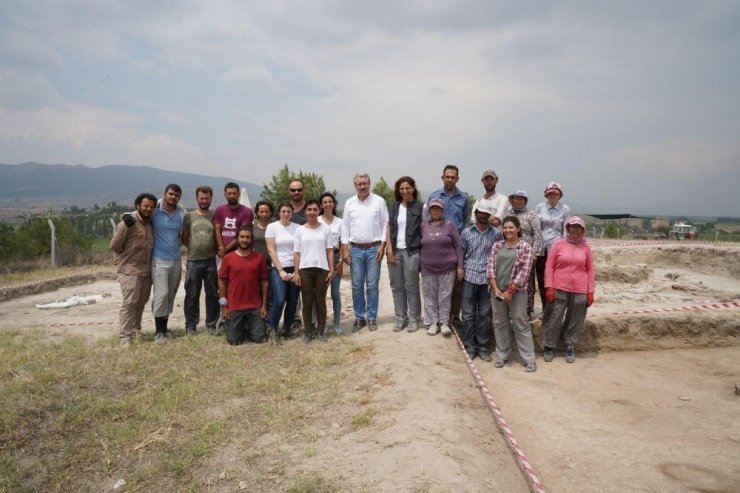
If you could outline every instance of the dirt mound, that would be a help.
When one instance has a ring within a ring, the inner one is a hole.
[[[68,286],[74,286],[93,283],[99,280],[111,280],[116,279],[116,274],[112,271],[100,271],[95,273],[85,274],[79,274],[39,281],[4,287],[0,287],[0,302],[41,293],[52,291]]]

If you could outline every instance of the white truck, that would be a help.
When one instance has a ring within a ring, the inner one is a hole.
[[[696,239],[698,236],[696,230],[692,225],[683,223],[678,223],[673,225],[673,226],[669,233],[669,239],[677,240]]]

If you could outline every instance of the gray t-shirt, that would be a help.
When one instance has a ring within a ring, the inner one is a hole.
[[[518,251],[517,247],[509,248],[504,244],[497,253],[495,273],[497,286],[502,292],[508,289],[511,279],[512,270],[517,258]]]
[[[200,260],[209,259],[215,257],[217,247],[214,234],[214,226],[212,222],[214,211],[210,211],[207,215],[199,215],[195,210],[185,215],[183,223],[183,229],[189,231],[188,260]]]

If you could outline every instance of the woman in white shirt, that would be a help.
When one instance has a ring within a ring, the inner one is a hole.
[[[265,238],[272,265],[270,271],[271,303],[268,319],[274,333],[278,334],[278,325],[283,314],[283,325],[282,336],[287,339],[292,336],[291,325],[295,315],[299,293],[299,289],[294,282],[295,277],[293,250],[296,232],[300,226],[291,222],[293,208],[289,200],[279,203],[278,210],[278,221],[269,224],[265,232]]]
[[[304,209],[306,216],[306,223],[298,228],[295,235],[293,252],[295,268],[299,274],[294,279],[295,284],[300,287],[303,305],[302,309],[305,332],[302,343],[307,344],[317,335],[321,342],[326,342],[326,290],[333,276],[334,266],[334,259],[330,228],[318,221],[320,205],[318,200],[312,199],[307,201]],[[309,323],[315,305],[317,314],[317,324]]]
[[[341,300],[340,289],[341,279],[343,272],[343,262],[340,262],[342,218],[336,217],[336,209],[337,201],[333,194],[329,192],[324,192],[319,199],[322,212],[318,219],[320,223],[327,225],[331,229],[331,234],[334,263],[334,274],[331,283],[331,295],[333,307],[334,325],[334,330],[336,335],[344,335],[341,325]]]

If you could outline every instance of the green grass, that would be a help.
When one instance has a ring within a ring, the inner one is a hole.
[[[275,460],[290,464],[290,458],[273,445],[267,454],[252,446],[265,432],[276,436],[278,443],[296,446],[309,457],[314,455],[316,436],[306,431],[319,422],[321,410],[341,403],[345,382],[359,350],[356,343],[341,339],[305,350],[299,344],[227,346],[222,339],[204,335],[175,338],[163,346],[154,345],[150,339],[127,349],[120,349],[115,338],[94,342],[72,336],[55,343],[43,341],[43,331],[0,332],[0,491],[69,491],[108,490],[118,478],[125,478],[127,491],[202,491],[218,467],[238,471],[248,466],[252,480],[264,490],[285,489],[284,482],[293,481],[290,491],[334,491],[336,487],[316,473],[295,480],[286,469],[276,476],[273,468]],[[367,410],[343,424],[348,428],[368,425],[372,415]],[[227,447],[238,449],[241,457],[225,464],[218,454]]]

